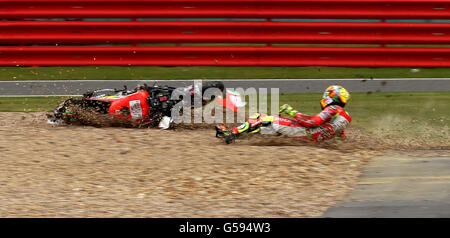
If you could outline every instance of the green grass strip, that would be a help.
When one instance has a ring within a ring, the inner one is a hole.
[[[421,124],[425,123],[437,127],[441,127],[450,126],[450,92],[432,92],[392,93],[378,92],[376,93],[351,93],[351,98],[346,108],[353,119],[352,125],[361,128],[372,128],[379,127],[383,120],[396,120],[400,123],[417,123]],[[62,101],[69,97],[52,97],[0,97],[0,112],[30,112],[45,111],[50,112]],[[292,94],[280,94],[280,105],[287,103],[294,107],[298,111],[312,115],[317,114],[320,110],[319,101],[321,97],[322,93],[296,93]],[[270,95],[268,98],[268,111],[270,114]]]
[[[331,67],[233,67],[211,66],[171,67],[145,66],[126,67],[114,66],[82,66],[78,67],[0,67],[0,80],[6,81],[29,80],[140,80],[159,80],[182,79],[301,79],[306,78],[319,79],[362,78],[447,78],[450,74],[450,68],[421,68],[417,69],[407,68],[369,68],[365,67],[357,68]]]

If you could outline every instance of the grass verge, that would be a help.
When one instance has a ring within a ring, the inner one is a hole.
[[[381,122],[388,123],[397,120],[401,123],[419,123],[424,122],[437,127],[450,126],[450,92],[428,92],[392,93],[378,92],[376,93],[351,93],[352,98],[345,110],[349,112],[353,119],[352,125],[361,128],[377,128]],[[0,97],[0,111],[5,112],[22,112],[51,111],[62,101],[69,97],[50,97]],[[320,111],[319,102],[321,95],[320,93],[296,93],[292,94],[280,94],[280,104],[288,103],[301,112],[313,115]],[[270,113],[270,100],[268,105]]]
[[[45,97],[0,97],[0,112],[49,112],[53,110],[59,103],[70,97],[66,97],[47,96]]]
[[[450,76],[450,68],[421,68],[417,69],[405,68],[371,68],[363,67],[355,68],[333,67],[232,67],[210,66],[172,67],[144,66],[125,67],[115,66],[82,66],[78,67],[0,67],[0,80],[6,81],[19,80],[129,80],[158,80],[181,79],[268,79],[313,78],[318,79],[341,78],[441,78]]]

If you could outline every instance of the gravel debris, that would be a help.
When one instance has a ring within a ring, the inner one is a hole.
[[[0,118],[0,217],[317,217],[347,195],[361,173],[362,166],[381,151],[355,147],[352,142],[337,142],[321,145],[298,143],[287,143],[281,139],[262,138],[252,141],[246,139],[228,146],[215,137],[214,128],[185,129],[181,128],[164,131],[157,129],[79,126],[54,126],[46,124],[45,113],[2,112]]]

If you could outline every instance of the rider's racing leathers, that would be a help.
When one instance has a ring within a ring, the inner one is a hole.
[[[345,129],[352,120],[348,113],[340,106],[336,105],[329,105],[322,110],[319,114],[312,116],[300,113],[290,108],[282,110],[294,118],[289,118],[277,116],[269,116],[265,114],[261,114],[257,113],[251,116],[248,121],[237,127],[231,130],[232,134],[236,137],[244,133],[278,134],[286,135],[292,137],[300,138],[305,140],[318,142],[338,136],[345,138],[346,136]]]

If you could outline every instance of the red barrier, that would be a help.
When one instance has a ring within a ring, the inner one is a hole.
[[[0,21],[0,44],[94,44],[117,43],[131,44],[144,43],[257,43],[274,44],[278,43],[299,44],[380,44],[385,45],[400,44],[404,45],[413,44],[433,45],[450,43],[450,23],[389,23],[384,21],[371,23],[303,22],[276,22],[270,21],[248,22],[187,22],[183,21],[169,22],[146,22],[138,21],[128,22],[62,21],[46,22],[41,19],[58,18],[158,18],[254,18],[271,19],[275,18],[318,19],[450,19],[450,0],[265,0],[46,0],[0,0],[0,19],[9,19],[9,21]],[[0,65],[14,66],[33,65],[205,65],[252,66],[308,66],[313,65],[336,66],[397,66],[450,67],[450,48],[366,47],[243,47],[113,47],[84,46],[76,47],[36,46],[28,47],[8,46],[0,48]],[[26,18],[40,18],[42,21],[26,21]]]
[[[55,61],[59,65],[121,65],[126,66],[149,65],[171,66],[178,65],[240,66],[308,66],[312,65],[323,66],[367,66],[371,67],[390,66],[415,66],[419,65],[423,67],[450,67],[450,48],[414,48],[350,47],[312,47],[308,48],[302,47],[0,47],[0,65],[6,66],[55,65]]]
[[[72,0],[0,0],[0,18],[85,18],[273,18],[338,19],[342,18],[351,19],[450,19],[450,0],[444,0],[310,0],[185,0]]]
[[[0,43],[138,43],[300,43],[323,44],[450,44],[450,23],[342,23],[286,22],[56,22],[2,21],[0,25]]]

